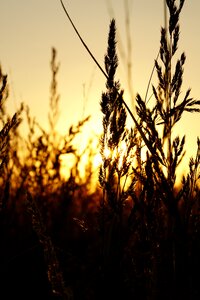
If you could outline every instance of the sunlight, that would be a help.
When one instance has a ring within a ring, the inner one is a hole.
[[[98,153],[94,156],[93,160],[93,164],[95,169],[99,167],[100,167],[100,166],[102,163],[102,157],[100,153]]]
[[[60,174],[63,179],[66,180],[70,177],[70,173],[75,163],[75,158],[73,154],[64,154],[60,156],[60,164],[61,162],[60,170]]]
[[[117,154],[119,158],[118,161],[118,166],[119,170],[122,170],[124,161],[124,158],[126,158],[126,162],[129,163],[130,158],[131,157],[127,156],[127,145],[125,141],[123,141],[125,140],[121,141],[120,146],[117,150],[118,150],[118,153]]]
[[[126,163],[130,163],[130,162],[132,158],[130,153],[126,153],[128,152],[128,148],[127,144],[125,140],[119,142],[118,146],[113,149],[115,150],[112,150],[105,145],[103,154],[105,159],[110,159],[111,164],[112,163],[115,161],[117,164],[117,169],[120,171],[122,171],[124,163],[125,159],[126,161]],[[97,154],[99,155],[95,158],[96,162],[96,163],[100,165],[102,162],[102,158],[100,154]]]

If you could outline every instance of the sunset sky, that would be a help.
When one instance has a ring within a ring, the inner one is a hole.
[[[32,114],[42,125],[46,126],[49,103],[49,90],[51,78],[50,66],[51,52],[52,47],[56,47],[60,69],[58,77],[58,88],[60,96],[60,117],[59,130],[66,131],[71,124],[75,124],[85,116],[91,115],[91,120],[88,131],[101,132],[101,122],[100,101],[102,91],[105,91],[105,78],[97,68],[80,42],[64,13],[59,0],[0,0],[0,35],[1,39],[0,50],[0,62],[3,70],[8,76],[10,95],[8,102],[8,109],[12,114],[18,107],[22,101],[29,106]],[[132,49],[131,58],[132,67],[131,84],[133,94],[140,93],[144,98],[148,82],[159,47],[160,35],[160,29],[164,22],[163,0],[109,0],[62,0],[82,37],[102,67],[104,66],[104,56],[106,52],[108,31],[111,17],[116,19],[118,45],[119,65],[117,76],[125,93],[127,103],[131,106],[133,102],[128,94],[126,69],[127,47],[125,16],[126,16],[124,3],[128,3],[130,18],[130,33]],[[186,60],[183,87],[183,94],[190,86],[192,89],[191,95],[196,99],[200,99],[200,20],[199,16],[200,10],[200,0],[186,0],[180,19],[181,31],[178,53],[186,52]],[[187,140],[187,151],[189,156],[195,153],[196,145],[196,139],[199,134],[200,115],[186,114],[178,129],[181,136],[186,134]],[[156,84],[156,74],[154,74],[152,83]]]

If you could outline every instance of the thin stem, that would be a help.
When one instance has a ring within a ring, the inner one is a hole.
[[[145,103],[149,102],[147,101],[148,91],[149,91],[150,85],[153,75],[155,68],[155,62],[151,73],[150,76],[147,87],[145,97]],[[157,56],[156,55],[156,60],[157,62],[159,55],[160,51],[159,49]]]
[[[172,37],[170,37],[169,48],[169,52],[170,56],[169,61],[169,66],[167,80],[168,80],[167,85],[167,92],[166,96],[167,106],[168,106],[167,109],[169,117],[169,121],[168,126],[169,126],[168,131],[169,129],[168,136],[168,160],[169,164],[168,173],[168,177],[170,184],[171,188],[172,186],[172,126],[171,107],[171,69],[172,51]]]
[[[132,100],[133,98],[134,92],[132,86],[132,50],[131,36],[130,25],[130,10],[128,0],[125,0],[124,2],[124,6],[126,22],[126,32],[127,50],[127,74],[128,86],[131,98]]]
[[[104,75],[107,79],[108,77],[107,75],[96,59],[93,55],[92,53],[82,38],[74,24],[67,11],[64,5],[62,0],[60,0],[62,6],[72,26],[82,43],[83,44],[87,51],[90,55],[94,61],[95,63]]]

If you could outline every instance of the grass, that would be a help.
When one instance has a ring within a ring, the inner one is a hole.
[[[79,167],[81,157],[74,145],[74,140],[87,122],[87,118],[70,127],[62,137],[56,130],[59,108],[59,97],[57,79],[59,68],[56,49],[52,48],[51,68],[52,74],[49,119],[49,131],[43,129],[31,115],[29,108],[22,106],[11,119],[6,113],[5,102],[8,96],[7,77],[0,72],[1,129],[0,134],[0,156],[1,160],[0,179],[1,199],[0,221],[2,245],[0,251],[2,266],[3,283],[1,292],[6,294],[8,299],[18,296],[22,299],[35,299],[39,297],[46,299],[139,299],[143,300],[170,299],[199,299],[200,293],[197,273],[200,267],[199,253],[200,213],[200,191],[199,186],[200,142],[198,137],[196,157],[190,159],[188,173],[183,175],[181,185],[176,187],[177,169],[185,154],[185,136],[174,137],[174,128],[186,112],[198,114],[200,101],[192,98],[188,89],[182,97],[183,69],[186,57],[183,52],[174,63],[174,56],[178,54],[178,45],[180,33],[179,20],[184,2],[166,1],[169,13],[168,28],[161,28],[160,50],[154,68],[157,73],[158,82],[152,86],[153,97],[144,100],[138,93],[135,98],[136,114],[132,112],[125,102],[120,84],[115,78],[118,63],[115,19],[110,20],[107,51],[105,55],[105,72],[101,67],[106,79],[105,90],[102,94],[100,104],[102,115],[103,132],[100,138],[100,151],[102,160],[95,188],[90,189],[92,174],[93,151],[88,147],[85,151],[89,153],[88,161],[85,172],[85,178],[81,177]],[[68,178],[61,177],[61,155],[66,155],[69,163],[73,155],[75,163]],[[28,136],[24,139],[20,134],[20,124],[23,113],[26,117],[29,130]],[[126,123],[129,113],[133,122],[132,128],[127,128]],[[22,156],[20,150],[22,145],[26,150]],[[89,53],[91,53],[82,39],[81,40]]]

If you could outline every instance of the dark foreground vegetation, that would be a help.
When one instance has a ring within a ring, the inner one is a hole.
[[[200,101],[191,98],[189,89],[184,96],[180,93],[183,79],[183,68],[186,58],[184,52],[174,65],[173,60],[178,48],[179,34],[179,17],[184,1],[177,2],[166,0],[169,11],[169,27],[161,29],[159,58],[155,62],[155,67],[158,77],[158,84],[153,86],[153,96],[150,101],[137,95],[135,100],[137,116],[134,116],[125,103],[119,82],[114,79],[118,63],[115,36],[115,21],[111,20],[108,41],[108,48],[105,57],[106,89],[102,96],[100,103],[103,119],[103,131],[100,141],[100,150],[102,161],[96,181],[96,189],[91,191],[92,173],[92,154],[88,156],[88,162],[85,168],[85,178],[81,177],[79,171],[80,157],[74,145],[74,140],[88,120],[86,119],[69,128],[65,136],[58,134],[55,127],[57,121],[59,100],[56,77],[59,67],[56,61],[56,52],[53,48],[51,64],[52,76],[49,119],[50,131],[44,130],[30,114],[29,109],[22,106],[12,118],[8,117],[5,108],[5,102],[8,96],[7,77],[0,71],[1,130],[0,135],[0,220],[1,299],[74,299],[78,300],[123,299],[143,299],[148,300],[163,299],[200,299],[199,273],[200,269],[200,195],[199,182],[200,142],[197,138],[197,155],[189,160],[188,173],[182,177],[182,184],[175,188],[177,169],[184,155],[185,137],[173,137],[174,128],[185,112],[198,113]],[[60,175],[62,154],[70,161],[74,157],[74,164],[67,179]],[[20,136],[21,117],[26,114],[29,131],[25,139]],[[126,128],[127,113],[131,115],[133,122],[133,129]]]

